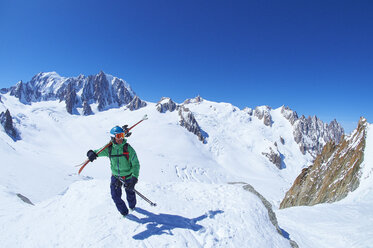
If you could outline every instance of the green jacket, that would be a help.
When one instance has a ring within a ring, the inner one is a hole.
[[[110,160],[112,174],[115,176],[127,176],[131,174],[135,177],[137,178],[139,177],[139,173],[140,165],[135,151],[128,143],[129,161],[125,156],[115,157],[111,157]],[[117,144],[114,142],[112,142],[112,146],[111,155],[118,155],[123,154],[123,147],[126,142],[128,142],[124,139],[122,144]],[[98,157],[109,157],[109,148],[105,148],[102,152],[98,154]],[[97,153],[100,149],[98,149],[94,151]]]

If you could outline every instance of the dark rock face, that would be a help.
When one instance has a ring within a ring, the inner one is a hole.
[[[137,110],[143,107],[147,106],[147,103],[143,101],[142,101],[137,96],[127,105],[128,109],[132,111]]]
[[[267,210],[268,212],[269,219],[280,235],[285,237],[285,238],[289,239],[289,242],[292,248],[299,248],[298,244],[294,241],[285,236],[283,232],[278,223],[278,221],[275,212],[273,211],[272,204],[261,194],[251,185],[244,182],[229,182],[229,184],[243,184],[243,189],[255,195],[260,199]]]
[[[83,115],[88,116],[88,115],[92,115],[93,114],[92,110],[90,106],[87,102],[88,101],[84,101],[83,104]]]
[[[40,73],[34,76],[31,81],[25,84],[22,81],[13,87],[3,90],[11,92],[10,94],[20,99],[21,103],[28,104],[35,102],[53,100],[65,101],[67,111],[71,114],[78,114],[76,108],[83,108],[84,102],[86,111],[91,103],[97,103],[99,112],[111,108],[124,106],[130,103],[134,99],[135,95],[130,86],[124,81],[106,74],[102,70],[99,74],[86,77],[82,75],[77,77],[67,78],[61,77],[56,73]]]
[[[76,92],[71,82],[70,82],[67,87],[66,90],[66,95],[65,99],[66,105],[66,109],[68,113],[72,114],[76,112],[76,104],[77,100],[76,97]]]
[[[175,102],[172,101],[171,98],[167,98],[163,97],[157,104],[156,107],[158,112],[159,111],[160,113],[164,113],[168,111],[172,112],[178,109],[178,107]]]
[[[262,154],[268,158],[270,162],[274,164],[279,169],[281,169],[282,161],[281,156],[278,150],[274,151],[270,146],[270,151],[268,152],[263,152]],[[277,146],[277,144],[274,145]]]
[[[201,141],[204,143],[205,143],[205,139],[203,133],[204,133],[197,122],[192,112],[187,108],[183,106],[182,108],[181,106],[178,113],[180,117],[180,125],[184,127],[190,132],[196,135],[199,139]],[[207,134],[204,135],[207,136]]]
[[[302,115],[299,119],[296,112],[291,110],[287,107],[282,107],[281,112],[284,117],[293,125],[293,131],[294,139],[299,145],[301,152],[305,155],[307,151],[314,157],[322,151],[323,147],[327,142],[332,141],[338,144],[344,134],[344,130],[340,124],[334,119],[329,125],[323,122],[315,116],[306,118]]]
[[[34,205],[27,197],[19,193],[15,194],[24,202],[31,205]]]
[[[0,113],[0,122],[2,126],[3,126],[6,133],[15,141],[20,139],[20,137],[18,133],[13,124],[13,122],[12,118],[8,109],[4,112]]]
[[[342,137],[342,141],[338,145],[333,141],[328,142],[324,147],[321,154],[319,154],[314,162],[310,167],[303,169],[300,175],[299,175],[281,203],[280,208],[284,208],[294,206],[306,205],[311,206],[319,203],[332,202],[338,201],[346,197],[349,192],[354,191],[359,185],[360,173],[360,166],[364,158],[365,141],[366,133],[366,120],[362,117],[359,122],[358,127],[350,137]]]

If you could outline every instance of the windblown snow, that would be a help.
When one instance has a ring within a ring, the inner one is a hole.
[[[192,102],[186,105],[193,113],[196,120],[207,136],[205,145],[193,134],[179,125],[180,118],[177,111],[161,113],[156,110],[156,104],[148,102],[146,107],[133,111],[123,107],[96,113],[90,116],[69,115],[64,104],[57,101],[39,102],[24,105],[8,94],[2,94],[0,112],[10,108],[16,127],[21,133],[22,139],[15,142],[0,129],[0,154],[2,158],[0,178],[0,239],[3,247],[262,247],[291,247],[290,239],[296,241],[300,247],[331,247],[334,243],[341,247],[368,247],[371,243],[372,217],[368,210],[373,204],[371,200],[372,184],[372,157],[366,157],[364,176],[364,198],[356,192],[339,203],[278,210],[279,203],[302,169],[310,165],[312,158],[309,154],[303,155],[294,139],[290,122],[281,113],[281,108],[271,110],[272,126],[263,126],[263,121],[227,103],[218,103],[205,100]],[[137,196],[137,209],[125,219],[117,211],[110,195],[110,171],[108,158],[100,158],[86,166],[81,175],[77,175],[78,165],[85,161],[87,150],[103,147],[109,140],[109,131],[114,125],[136,124],[146,113],[149,119],[136,126],[127,141],[135,148],[140,161],[140,176],[136,189],[158,205],[154,208]],[[282,236],[271,222],[267,208],[257,196],[243,189],[241,184],[227,184],[230,182],[245,182],[250,184],[270,202],[277,215]],[[283,156],[280,170],[263,154],[275,149]],[[372,134],[370,130],[366,148],[373,152]],[[24,202],[26,196],[34,205]],[[355,234],[346,236],[347,229]]]

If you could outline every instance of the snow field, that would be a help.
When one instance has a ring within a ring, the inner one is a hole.
[[[272,127],[263,126],[263,121],[229,104],[204,101],[188,105],[202,129],[208,134],[207,144],[202,144],[195,135],[180,126],[177,112],[160,114],[152,102],[146,107],[132,112],[123,108],[112,109],[89,116],[74,116],[66,113],[65,103],[56,101],[35,103],[24,105],[9,95],[2,95],[1,112],[8,106],[15,121],[17,129],[21,131],[22,140],[14,142],[0,129],[0,233],[1,247],[126,247],[130,245],[134,247],[289,247],[289,242],[278,234],[270,222],[265,208],[257,198],[237,185],[227,185],[226,182],[248,182],[271,202],[278,217],[279,224],[301,248],[326,247],[372,247],[372,229],[373,217],[371,213],[373,176],[373,132],[368,130],[367,143],[360,187],[341,202],[310,207],[297,207],[276,211],[278,205],[302,168],[310,165],[311,157],[302,155],[293,137],[291,124],[281,115],[281,108],[271,110]],[[137,189],[151,200],[159,204],[154,209],[138,197],[138,209],[130,219],[122,219],[110,197],[109,182],[110,172],[108,158],[100,158],[86,166],[81,176],[76,175],[79,168],[74,166],[85,161],[87,150],[103,147],[109,140],[109,129],[115,125],[136,124],[146,113],[150,118],[137,126],[128,140],[137,152],[141,166]],[[269,146],[283,155],[284,168],[280,171],[261,153],[268,152]],[[15,193],[27,196],[36,206],[31,206],[21,201]],[[284,138],[285,144],[280,143],[280,137]]]
[[[5,189],[1,188],[0,201],[9,203],[0,207],[1,213],[8,213],[0,217],[0,236],[3,247],[129,247],[242,247],[290,247],[289,241],[277,233],[276,229],[270,222],[267,211],[259,199],[239,186],[221,184],[185,183],[152,184],[141,182],[136,189],[158,203],[158,207],[151,207],[144,201],[138,197],[137,209],[125,219],[118,213],[110,196],[109,180],[89,180],[72,183],[64,193],[39,203],[34,206],[24,203],[14,195],[7,193]]]

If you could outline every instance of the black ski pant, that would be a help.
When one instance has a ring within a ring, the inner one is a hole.
[[[114,202],[119,212],[123,215],[127,215],[128,213],[128,209],[125,203],[121,198],[122,194],[122,182],[112,175],[111,178],[111,182],[110,186],[111,190],[111,195]],[[129,208],[134,208],[136,204],[136,195],[134,191],[125,189],[127,201],[129,206]],[[125,181],[127,185],[129,179],[124,180]]]

